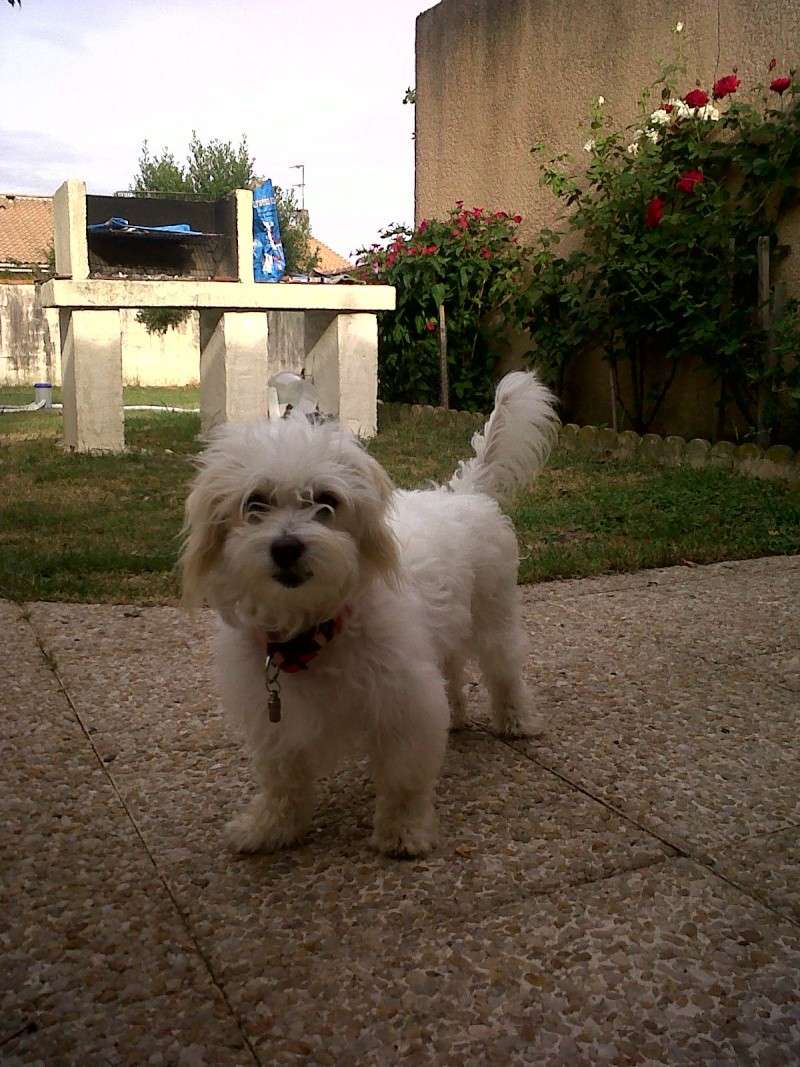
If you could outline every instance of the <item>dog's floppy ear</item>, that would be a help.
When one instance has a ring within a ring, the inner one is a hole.
[[[202,472],[194,483],[185,505],[185,518],[182,532],[183,545],[179,561],[182,585],[182,602],[188,609],[192,610],[202,605],[204,593],[204,579],[222,547],[225,537],[225,527],[220,515],[219,500],[209,491]]]
[[[370,505],[362,510],[362,526],[360,541],[362,557],[379,572],[390,585],[396,583],[399,573],[399,547],[396,539],[386,520],[386,513],[394,488],[392,481],[378,462],[362,450],[362,471],[367,477],[372,489]]]

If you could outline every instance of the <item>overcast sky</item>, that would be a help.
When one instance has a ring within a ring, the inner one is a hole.
[[[90,192],[109,193],[129,187],[145,137],[156,151],[166,145],[182,160],[193,128],[203,140],[213,137],[236,141],[246,132],[258,172],[284,186],[300,180],[290,164],[305,163],[306,201],[315,235],[344,255],[373,240],[384,225],[413,218],[413,107],[401,104],[406,87],[414,84],[415,16],[432,5],[431,0],[100,0],[23,0],[22,10],[0,3],[0,192],[51,194],[66,177],[84,178]]]

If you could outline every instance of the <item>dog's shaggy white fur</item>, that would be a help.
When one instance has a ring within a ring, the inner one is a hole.
[[[426,491],[396,491],[382,468],[350,434],[329,423],[314,425],[302,417],[223,426],[213,434],[187,501],[182,569],[185,601],[191,606],[206,600],[221,618],[216,651],[217,676],[225,707],[243,730],[260,790],[250,807],[228,825],[232,847],[244,852],[287,846],[304,836],[313,816],[315,778],[330,771],[341,756],[360,750],[368,754],[377,795],[373,845],[390,856],[409,857],[426,854],[435,841],[433,794],[445,751],[448,727],[464,722],[463,667],[468,655],[476,654],[490,695],[495,729],[507,736],[539,732],[521,680],[523,644],[516,581],[519,555],[512,526],[497,502],[534,476],[546,460],[558,432],[553,397],[530,373],[507,374],[497,388],[495,409],[482,434],[472,438],[475,457],[462,463],[448,485]],[[280,675],[282,718],[277,724],[268,718],[264,660],[267,639],[286,640],[327,619],[343,618],[342,630],[301,673]]]

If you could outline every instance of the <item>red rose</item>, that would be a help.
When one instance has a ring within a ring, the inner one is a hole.
[[[418,229],[418,233],[423,234],[428,227],[428,219],[423,219],[419,224]]]
[[[480,253],[481,257],[488,260],[492,258],[492,253],[487,247],[483,247]]]
[[[501,210],[494,213],[492,217],[495,219],[504,219],[508,217],[507,212]]]
[[[460,211],[463,207],[464,200],[457,200],[456,202],[456,206]]]
[[[457,221],[457,225],[462,229],[466,229],[468,225],[468,217],[467,212],[463,211],[458,215]]]
[[[424,328],[429,332],[432,332],[436,330],[437,326],[436,320],[430,319],[425,322]]]
[[[522,221],[522,216],[518,214],[517,214],[512,217],[512,221],[517,224],[521,223]]]
[[[651,199],[646,208],[645,221],[645,225],[649,228],[656,228],[660,223],[663,217],[665,201],[662,196],[656,196]]]
[[[736,91],[741,82],[736,74],[731,74],[721,78],[714,83],[713,90],[713,95],[715,99],[720,99]]]
[[[663,106],[664,111],[669,114],[674,110],[674,104],[670,103],[665,103]]]
[[[697,169],[686,171],[681,175],[676,184],[677,189],[683,192],[690,194],[694,192],[696,185],[705,181],[703,171]]]
[[[481,218],[483,214],[483,209],[479,207],[474,207],[471,213],[474,218]]]
[[[426,246],[422,249],[422,253],[426,255],[431,255],[437,253],[439,249],[436,244],[431,244]]]
[[[792,85],[792,78],[785,76],[774,79],[770,84],[769,89],[781,95]]]
[[[709,96],[703,89],[695,88],[688,93],[684,98],[684,102],[690,107],[697,108],[705,106],[708,102]]]
[[[397,257],[397,253],[395,249],[389,252],[386,258],[386,267],[390,268],[395,264]]]

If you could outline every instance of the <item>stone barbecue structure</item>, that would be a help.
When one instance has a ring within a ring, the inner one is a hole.
[[[377,312],[395,308],[393,287],[349,284],[255,284],[252,251],[252,192],[239,189],[224,200],[206,204],[139,198],[87,197],[85,183],[69,179],[53,197],[56,277],[42,286],[42,306],[59,308],[62,360],[65,445],[75,452],[124,450],[124,430],[119,312],[121,308],[189,308],[200,312],[200,346],[201,421],[204,431],[225,420],[267,416],[267,380],[277,368],[270,365],[267,311],[299,311],[305,313],[305,371],[317,388],[321,407],[362,437],[375,434],[377,417]],[[164,220],[187,221],[204,236],[183,245],[179,236],[166,241],[128,242],[111,234],[88,233],[87,226],[110,219],[113,212],[138,225],[164,225]]]

